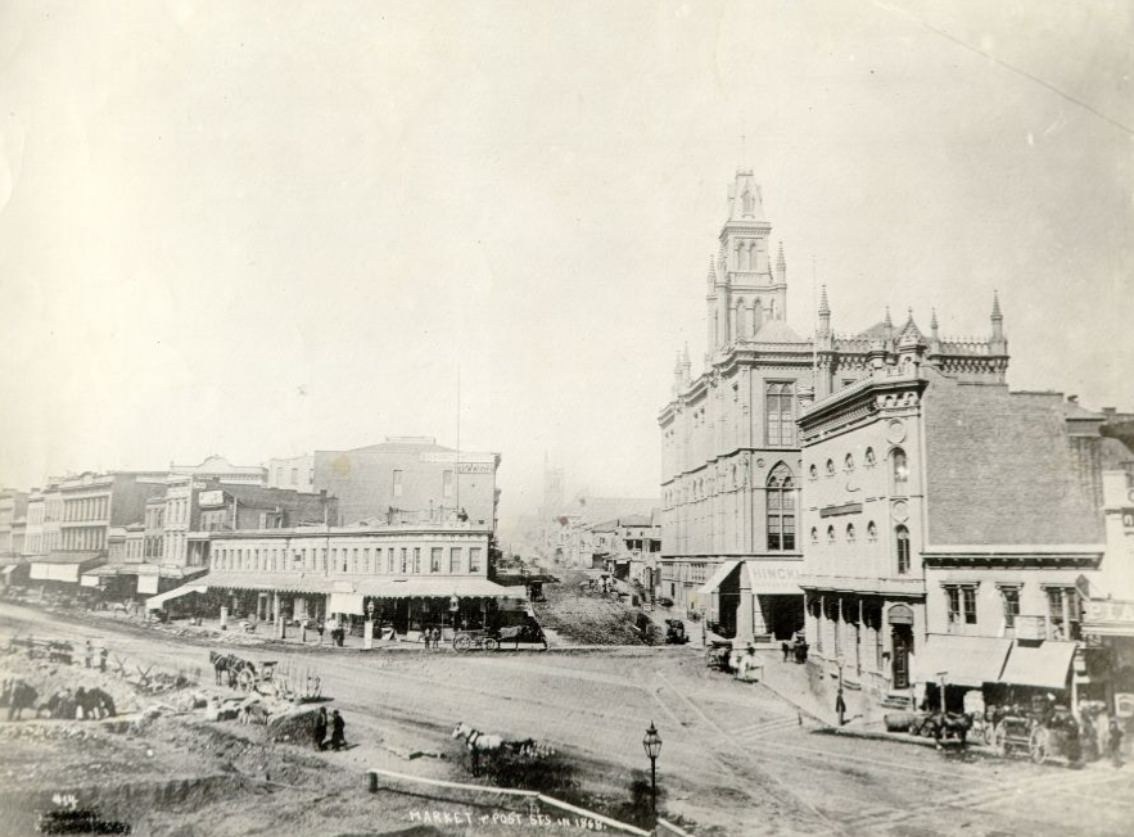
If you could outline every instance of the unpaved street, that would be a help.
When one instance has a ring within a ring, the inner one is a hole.
[[[452,753],[451,728],[460,719],[481,729],[549,743],[583,764],[582,780],[613,799],[629,793],[631,781],[649,770],[640,739],[652,719],[665,740],[658,766],[664,809],[702,827],[717,826],[721,833],[942,834],[1127,834],[1134,812],[1134,771],[1099,765],[1080,770],[938,752],[925,747],[837,735],[812,723],[763,687],[741,684],[704,668],[698,648],[615,649],[588,653],[505,652],[477,654],[292,649],[268,646],[228,649],[254,660],[274,659],[317,669],[327,694],[348,719],[347,737],[361,746],[335,756],[344,770],[357,772],[361,790],[367,766],[386,766],[406,772],[452,777],[453,763],[426,759],[400,763],[373,742],[394,740],[399,746]],[[211,679],[206,656],[215,643],[187,640],[103,620],[73,622],[32,609],[5,605],[0,606],[0,641],[13,634],[95,641],[141,665],[153,664],[171,671],[200,666]]]

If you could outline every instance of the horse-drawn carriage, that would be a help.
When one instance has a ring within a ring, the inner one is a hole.
[[[1080,760],[1082,751],[1079,726],[1069,711],[1064,710],[1056,712],[1046,719],[1037,716],[1020,713],[1006,714],[999,718],[993,730],[992,744],[998,754],[1005,757],[1021,752],[1026,752],[1031,760],[1037,764],[1042,764],[1054,758],[1062,758],[1073,764]]]
[[[281,674],[277,661],[262,661],[259,665],[235,655],[211,651],[210,660],[214,667],[217,685],[224,685],[248,693],[272,694],[286,700],[312,700],[321,696],[321,679],[309,670],[298,671],[289,668]]]
[[[540,643],[545,650],[548,644],[545,634],[537,620],[530,615],[524,617],[523,621],[515,624],[498,626],[484,630],[461,630],[453,637],[453,648],[460,653],[475,650],[497,651],[504,644],[511,643],[514,650],[518,650],[520,643]]]

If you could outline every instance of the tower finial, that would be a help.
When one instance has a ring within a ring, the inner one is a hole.
[[[884,324],[889,330],[893,330],[893,326],[890,309],[888,304],[885,309],[885,313]]]
[[[1002,320],[1003,318],[999,304],[998,291],[994,290],[994,297],[993,308],[991,318],[993,321]]]
[[[828,301],[826,285],[824,283],[821,287],[821,294],[818,312],[821,316],[828,315],[830,314],[830,310]]]
[[[994,289],[994,299],[991,320],[992,331],[991,340],[994,343],[1003,345],[1005,341],[1003,329],[1003,317],[999,303],[998,292]]]

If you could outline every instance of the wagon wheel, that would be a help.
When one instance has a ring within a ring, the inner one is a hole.
[[[491,637],[484,638],[483,646],[486,651],[495,651],[499,649],[499,641]]]
[[[250,669],[246,668],[242,668],[237,675],[237,687],[243,691],[250,691],[253,687],[255,678]]]
[[[1032,733],[1029,739],[1029,753],[1032,761],[1037,764],[1043,764],[1050,753],[1049,752],[1050,743],[1049,742],[1048,730],[1042,727],[1037,727]]]
[[[473,640],[468,634],[462,633],[456,636],[453,641],[453,647],[458,652],[466,652],[471,650],[473,646]]]

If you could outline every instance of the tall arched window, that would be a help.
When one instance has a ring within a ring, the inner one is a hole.
[[[897,560],[897,572],[902,575],[907,574],[910,570],[910,543],[909,532],[906,526],[900,525],[895,528],[895,537]]]
[[[786,464],[780,463],[771,470],[766,486],[767,500],[767,544],[769,550],[792,550],[796,549],[795,538],[796,529],[794,485],[791,473]]]
[[[892,469],[892,495],[904,496],[907,492],[909,471],[906,454],[901,448],[894,448],[891,453]]]
[[[790,447],[795,444],[795,428],[792,405],[794,389],[793,383],[768,383],[766,387],[766,428],[768,445]]]

